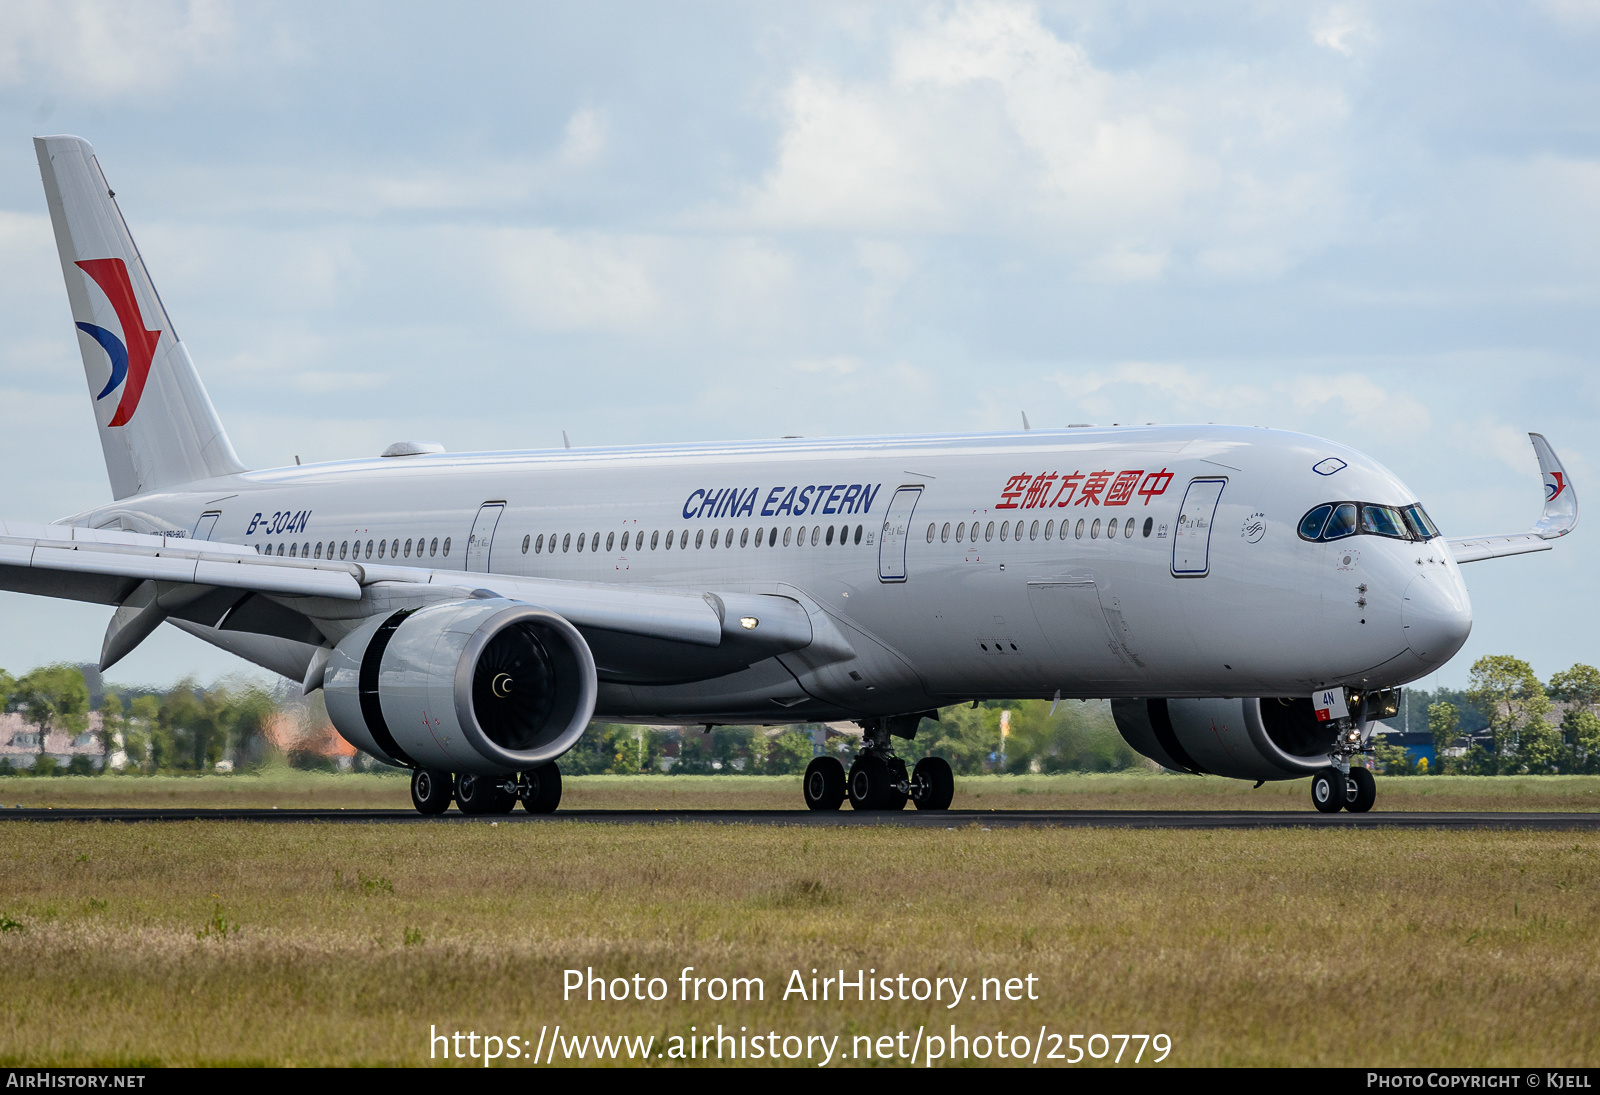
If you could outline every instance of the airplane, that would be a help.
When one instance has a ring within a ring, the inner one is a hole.
[[[703,726],[856,720],[864,734],[848,770],[836,756],[816,756],[802,780],[810,810],[947,810],[955,788],[949,762],[930,755],[909,770],[892,746],[945,706],[988,698],[1106,699],[1128,744],[1167,769],[1258,782],[1309,777],[1316,810],[1366,812],[1377,797],[1371,769],[1350,762],[1372,752],[1376,721],[1394,713],[1398,687],[1442,667],[1466,642],[1472,621],[1462,564],[1548,549],[1577,525],[1575,489],[1549,443],[1530,433],[1544,482],[1544,515],[1527,533],[1447,539],[1409,488],[1377,461],[1335,441],[1262,427],[1156,425],[954,435],[765,440],[459,454],[429,442],[399,441],[373,457],[250,471],[239,460],[133,240],[91,145],[76,136],[46,136],[34,141],[114,501],[45,525],[0,522],[0,589],[114,606],[99,662],[107,670],[164,623],[325,694],[330,719],[347,742],[383,763],[412,769],[412,803],[421,814],[555,811],[562,795],[558,763],[594,718]]]

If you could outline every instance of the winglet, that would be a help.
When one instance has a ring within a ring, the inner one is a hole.
[[[1545,497],[1543,514],[1532,530],[1543,539],[1550,540],[1566,535],[1575,528],[1578,518],[1578,503],[1570,478],[1545,437],[1537,433],[1529,433],[1530,438],[1537,455],[1543,480]]]

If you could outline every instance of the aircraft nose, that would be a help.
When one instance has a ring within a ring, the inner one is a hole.
[[[1419,574],[1413,578],[1405,592],[1402,609],[1402,624],[1405,641],[1412,652],[1435,668],[1443,665],[1464,645],[1470,633],[1472,622],[1470,605],[1464,584],[1450,571],[1441,569]]]

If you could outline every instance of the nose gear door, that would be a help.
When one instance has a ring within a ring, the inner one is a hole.
[[[1172,571],[1173,577],[1188,578],[1205,577],[1209,570],[1209,544],[1216,510],[1227,480],[1223,478],[1192,479],[1186,491],[1174,533]]]

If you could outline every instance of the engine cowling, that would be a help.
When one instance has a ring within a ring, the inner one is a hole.
[[[1112,701],[1112,711],[1120,733],[1132,748],[1169,769],[1253,780],[1284,780],[1304,777],[1331,764],[1330,752],[1338,729],[1332,722],[1318,721],[1310,698],[1134,699]]]
[[[579,631],[563,617],[527,604],[496,597],[433,605],[372,618],[341,641],[330,655],[324,685],[329,715],[335,727],[350,743],[382,760],[401,765],[492,775],[530,769],[556,759],[576,744],[590,721],[598,694],[594,658]]]

